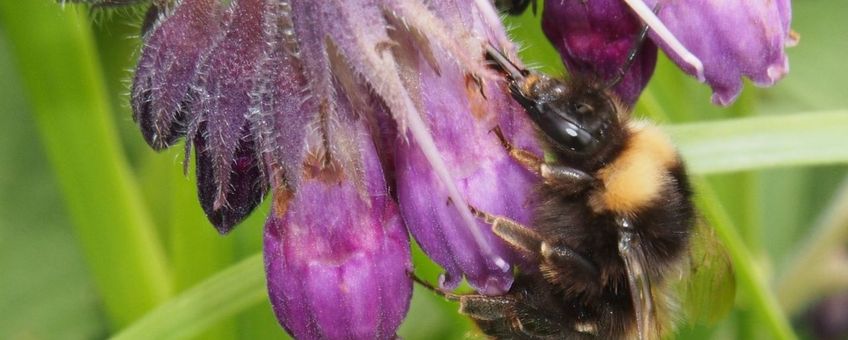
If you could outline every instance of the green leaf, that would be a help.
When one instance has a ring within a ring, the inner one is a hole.
[[[817,224],[806,237],[789,261],[776,285],[783,307],[790,311],[797,311],[805,306],[809,302],[827,295],[841,293],[848,287],[848,263],[844,255],[844,247],[848,237],[848,179],[844,179],[832,201],[819,218]]]
[[[769,286],[766,277],[745,244],[729,216],[716,195],[707,182],[701,178],[696,178],[693,182],[697,194],[695,200],[701,212],[712,226],[727,249],[733,264],[737,279],[742,289],[751,299],[751,307],[765,322],[764,328],[770,331],[774,339],[786,340],[795,339],[796,337],[786,316],[778,303],[774,293]]]
[[[267,299],[262,254],[257,254],[234,265],[199,284],[160,306],[139,321],[115,336],[113,340],[185,339],[199,334],[207,328]]]
[[[170,191],[172,205],[171,222],[169,226],[170,238],[170,251],[174,272],[175,288],[179,291],[189,288],[225,268],[233,262],[233,239],[227,239],[215,231],[204,214],[197,198],[197,186],[195,177],[183,175],[181,166],[173,166],[167,177],[162,179],[171,182]],[[229,320],[216,323],[215,327],[198,336],[199,339],[217,340],[236,339],[235,321]],[[182,148],[174,148],[177,153],[182,153]]]
[[[0,339],[94,339],[104,337],[107,331],[100,308],[100,304],[82,254],[73,240],[72,226],[68,219],[56,181],[52,178],[44,150],[33,141],[37,131],[23,96],[20,80],[15,73],[4,32],[0,30],[0,101],[0,165],[0,260]]]
[[[170,293],[170,279],[162,249],[120,146],[92,37],[89,20],[84,12],[67,10],[50,1],[0,1],[0,23],[8,35],[20,73],[23,86],[38,128],[38,134],[62,191],[80,243],[113,327],[119,328],[129,323],[166,299]]]
[[[848,160],[848,147],[844,147],[848,128],[848,110],[833,111],[722,120],[714,122],[701,122],[674,126],[668,129],[684,157],[691,172],[701,174],[712,174],[778,167],[833,164],[845,164]]]

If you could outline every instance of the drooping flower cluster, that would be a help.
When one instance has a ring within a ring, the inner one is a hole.
[[[511,49],[492,6],[487,2],[443,1],[427,4],[414,1],[332,1],[234,0],[228,6],[217,0],[187,0],[154,6],[157,16],[147,30],[133,85],[133,110],[147,142],[157,150],[166,148],[185,135],[187,155],[194,148],[200,203],[220,233],[227,233],[259,203],[267,190],[274,198],[265,233],[265,254],[270,296],[281,323],[296,337],[391,338],[406,312],[411,291],[409,247],[406,230],[410,231],[425,251],[446,269],[441,285],[451,290],[465,277],[483,293],[495,294],[507,291],[512,281],[513,253],[469,213],[466,201],[490,212],[528,221],[527,201],[533,177],[511,161],[491,129],[497,126],[519,146],[535,149],[532,128],[485,67],[484,44]]]
[[[144,44],[133,81],[132,108],[145,140],[157,151],[185,138],[187,158],[194,151],[200,204],[220,233],[228,233],[270,193],[273,205],[265,227],[264,251],[270,298],[281,324],[297,338],[391,338],[407,311],[411,291],[408,231],[433,260],[446,269],[439,286],[453,290],[463,278],[483,294],[500,294],[510,290],[513,268],[523,261],[471,214],[468,205],[529,224],[535,178],[511,159],[492,130],[497,126],[514,146],[540,153],[532,125],[485,62],[484,46],[491,45],[510,53],[514,50],[489,0],[359,0],[339,1],[280,0],[153,0],[142,31]],[[652,74],[659,44],[684,70],[704,79],[716,90],[715,102],[728,103],[738,92],[740,74],[764,84],[777,80],[786,70],[782,47],[788,36],[788,1],[716,4],[708,1],[549,1],[545,2],[544,30],[559,49],[571,73],[607,80],[622,77],[615,90],[627,104],[634,102]],[[744,43],[722,31],[710,37],[694,36],[727,11],[747,38]],[[618,75],[645,21],[653,28],[631,68]],[[683,20],[697,8],[713,15],[692,28]],[[142,0],[99,0],[86,2],[104,5],[135,3]],[[659,22],[647,12],[632,4],[661,9]],[[753,26],[742,17],[755,18]]]

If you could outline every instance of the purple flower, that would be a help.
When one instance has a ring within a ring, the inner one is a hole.
[[[651,27],[649,34],[651,40],[645,42],[632,68],[626,72],[621,82],[615,89],[625,102],[633,104],[653,72],[657,45],[686,72],[709,84],[714,91],[713,102],[720,105],[731,104],[741,91],[743,76],[751,79],[757,86],[771,86],[788,72],[788,60],[783,48],[797,43],[797,35],[790,30],[791,12],[789,0],[722,1],[692,0],[669,1],[665,0],[605,0],[593,1],[562,0],[545,2],[543,25],[545,32],[560,52],[565,63],[571,72],[608,81],[616,77],[644,23]],[[657,9],[656,16],[651,9]]]
[[[395,202],[389,197],[377,154],[372,141],[364,131],[364,123],[345,126],[351,128],[352,148],[360,153],[363,178],[354,178],[326,153],[319,150],[309,155],[305,161],[302,178],[297,193],[279,192],[274,195],[275,204],[266,224],[264,245],[269,294],[276,314],[282,325],[296,338],[309,339],[392,339],[408,308],[413,286],[407,273],[412,270],[408,238]],[[309,136],[318,140],[322,136]]]
[[[456,64],[448,62],[439,62],[439,69],[431,67],[424,55],[418,54],[399,59],[416,77],[412,81],[419,89],[420,105],[437,150],[450,170],[450,175],[462,198],[476,207],[493,214],[504,215],[529,224],[530,212],[528,199],[535,177],[512,160],[491,130],[498,126],[515,146],[538,151],[531,125],[525,120],[524,113],[496,82],[487,82],[482,87]],[[513,278],[510,264],[516,261],[515,255],[509,247],[489,231],[489,226],[478,220],[469,229],[454,201],[445,200],[450,196],[415,137],[410,132],[406,135],[412,142],[398,144],[395,152],[398,199],[408,227],[424,251],[447,270],[440,280],[442,288],[454,289],[464,276],[473,287],[486,294],[501,294],[509,289]],[[504,40],[502,27],[496,23],[486,23],[484,17],[452,17],[457,13],[473,13],[473,4],[457,4],[436,9],[436,13],[450,21],[449,26],[457,28],[466,27],[493,41]],[[450,61],[446,51],[435,49],[430,57],[438,61]],[[408,41],[401,43],[400,50],[412,48]],[[482,235],[474,235],[475,228]]]
[[[516,146],[538,152],[533,127],[486,65],[484,54],[486,43],[513,51],[494,10],[488,1],[432,1],[372,0],[332,1],[234,0],[226,6],[217,0],[185,0],[152,7],[133,86],[133,111],[145,138],[154,149],[164,149],[185,136],[187,156],[194,148],[200,202],[209,219],[222,234],[230,231],[271,191],[273,208],[265,228],[265,260],[270,298],[281,324],[297,338],[391,338],[405,315],[411,292],[408,229],[428,255],[445,268],[441,285],[451,290],[465,277],[480,292],[490,294],[506,293],[512,282],[512,266],[522,260],[470,212],[469,204],[492,213],[529,223],[529,197],[535,178],[511,159],[492,130],[497,127]]]
[[[198,76],[197,70],[203,53],[207,51],[220,29],[222,10],[216,0],[185,0],[183,4],[169,14],[168,20],[162,20],[144,37],[145,45],[137,65],[132,87],[132,107],[135,118],[142,130],[142,134],[150,146],[157,150],[165,149],[184,135],[187,122],[191,121],[191,117],[185,116],[192,113],[187,106],[189,88]]]

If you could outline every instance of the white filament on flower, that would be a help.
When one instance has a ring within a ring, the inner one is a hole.
[[[706,79],[704,73],[704,66],[700,59],[689,51],[674,35],[662,22],[650,8],[641,0],[623,0],[641,19],[647,25],[665,42],[666,42],[671,50],[680,57],[683,61],[691,66],[695,69],[696,78],[703,83]]]
[[[404,98],[404,104],[407,114],[405,117],[407,122],[407,127],[416,142],[438,177],[448,191],[449,198],[453,201],[456,208],[467,227],[471,232],[484,258],[490,260],[501,270],[505,272],[509,269],[509,264],[499,256],[494,253],[480,229],[479,224],[471,212],[463,197],[462,197],[439,152],[432,137],[428,131],[417,110],[408,96]]]

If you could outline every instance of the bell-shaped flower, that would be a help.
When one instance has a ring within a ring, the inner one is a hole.
[[[651,40],[637,41],[644,24],[621,0],[596,0],[586,2],[578,1],[546,1],[542,21],[543,30],[560,54],[569,72],[576,76],[587,78],[614,86],[612,89],[624,103],[634,104],[654,72],[657,58],[657,49]],[[625,69],[630,52],[638,52],[629,68]]]
[[[434,48],[430,56],[440,68],[436,69],[429,65],[425,55],[402,56],[399,60],[413,70],[414,78],[410,80],[420,91],[417,103],[422,109],[427,126],[459,192],[468,204],[492,214],[508,216],[524,223],[529,223],[531,208],[529,200],[535,177],[511,159],[492,130],[498,127],[515,147],[538,151],[532,128],[524,118],[525,112],[516,105],[499,83],[493,81],[479,82],[454,63],[444,49]],[[511,249],[489,230],[489,226],[481,221],[475,221],[473,227],[469,228],[454,203],[448,200],[448,192],[417,142],[410,136],[411,142],[398,144],[396,151],[396,168],[398,199],[408,227],[424,251],[447,270],[439,281],[443,288],[454,289],[464,276],[473,287],[486,294],[498,294],[506,292],[512,283],[513,277],[510,265],[517,260]],[[469,15],[463,18],[449,13],[456,8],[434,6],[437,12],[447,19],[452,27],[482,28],[476,33],[495,41],[505,38],[497,34],[503,31],[498,24],[487,23],[483,16]],[[474,4],[459,4],[458,13],[475,13]],[[400,42],[399,50],[404,51],[412,47],[403,45],[412,41]],[[483,243],[476,241],[482,235]]]
[[[647,4],[658,8],[658,17],[691,53],[703,62],[703,78],[712,88],[714,92],[712,99],[715,104],[727,105],[733,102],[742,90],[742,77],[748,77],[757,86],[771,86],[789,71],[789,63],[784,47],[796,45],[799,36],[791,30],[791,6],[789,0],[753,0],[719,1],[699,0],[677,1],[655,0]],[[670,53],[670,43],[655,32],[651,32],[649,36],[681,67],[687,63],[678,53]]]
[[[385,172],[391,180],[406,224],[425,252],[446,269],[442,286],[453,289],[464,275],[474,287],[485,293],[499,293],[507,291],[512,281],[511,265],[515,260],[513,252],[492,234],[489,227],[472,216],[467,202],[487,211],[528,222],[527,198],[532,188],[532,175],[512,162],[491,129],[498,125],[519,147],[535,147],[531,125],[495,81],[481,78],[491,72],[485,67],[483,47],[488,43],[510,46],[491,4],[484,2],[445,1],[426,5],[417,1],[360,1],[345,2],[291,2],[291,46],[298,45],[297,60],[301,60],[309,80],[312,110],[332,112],[339,109],[338,94],[370,122],[369,130],[378,146]],[[290,185],[298,185],[298,172],[286,176]],[[268,150],[285,149],[278,144],[262,148]]]
[[[788,72],[788,61],[784,48],[797,43],[797,35],[790,30],[791,12],[789,0],[718,1],[702,0],[600,0],[596,1],[546,1],[543,19],[545,32],[560,52],[570,71],[585,77],[596,77],[605,80],[617,78],[626,60],[644,25],[648,25],[650,41],[645,41],[632,67],[625,72],[616,90],[625,102],[633,103],[652,72],[656,45],[663,49],[666,54],[686,72],[711,86],[714,92],[713,103],[727,105],[733,102],[742,89],[742,77],[748,77],[758,86],[771,86]]]
[[[311,149],[302,169],[304,173],[296,195],[281,190],[274,194],[274,205],[266,224],[264,246],[269,295],[279,321],[294,337],[302,339],[391,339],[406,314],[412,292],[412,283],[409,274],[412,270],[408,237],[396,204],[389,195],[375,147],[362,122],[346,122],[340,128],[354,130],[340,138],[351,138],[348,151],[360,155],[361,169],[346,171],[328,152]],[[321,143],[312,144],[317,149],[323,147]],[[309,136],[320,141],[322,136]],[[362,178],[354,177],[359,172]]]

